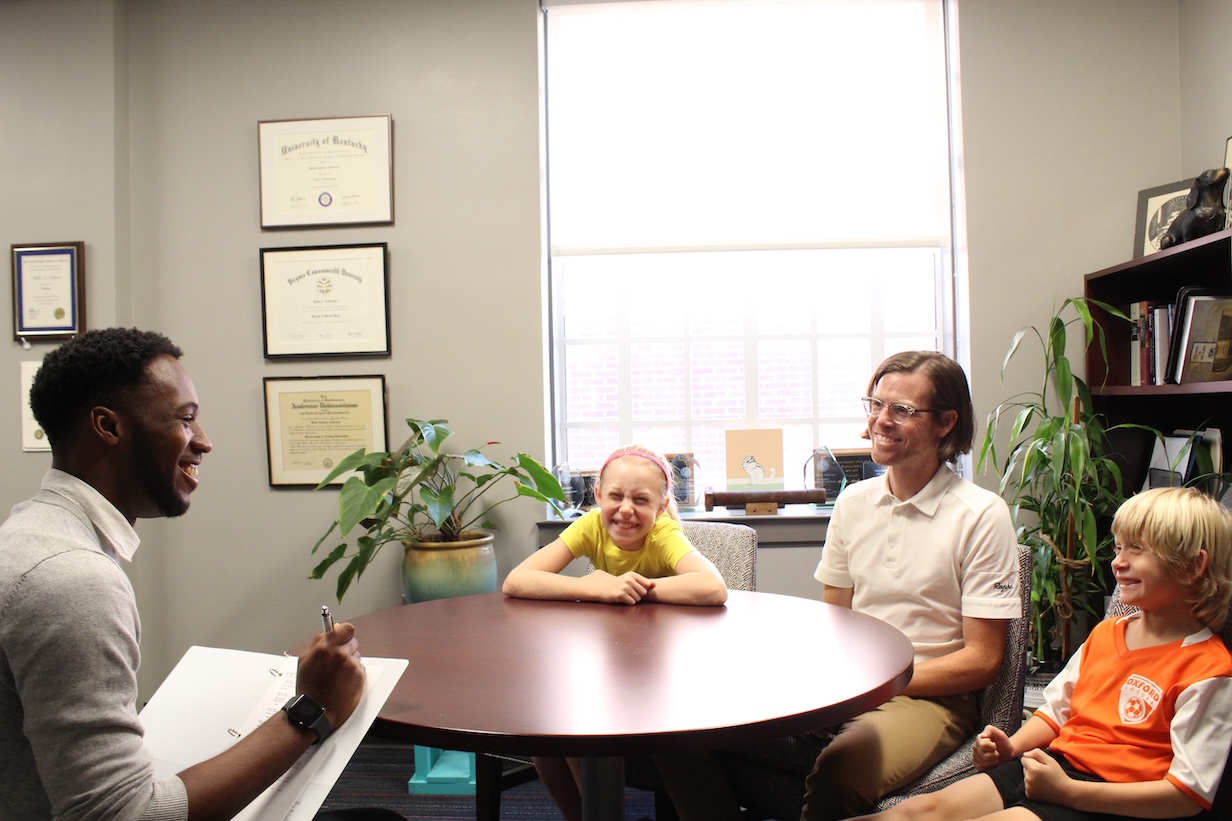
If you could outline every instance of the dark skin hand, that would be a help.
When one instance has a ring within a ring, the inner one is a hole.
[[[316,734],[292,725],[284,712],[280,711],[219,756],[188,768],[180,774],[188,794],[191,821],[213,821],[231,818],[276,780],[316,741]],[[354,627],[348,623],[338,623],[330,634],[317,634],[309,647],[299,658],[296,692],[306,694],[324,707],[331,726],[336,729],[351,716],[363,695],[365,678]]]

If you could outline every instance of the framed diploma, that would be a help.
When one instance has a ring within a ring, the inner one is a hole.
[[[264,354],[266,358],[321,356],[390,356],[390,327],[388,301],[387,244],[379,243],[291,248],[263,248],[260,253],[263,317]]]
[[[293,377],[265,377],[264,381],[269,477],[270,486],[317,486],[339,460],[362,447],[371,450],[386,450],[388,437],[384,375]],[[341,484],[347,477],[339,477],[334,484]]]
[[[261,228],[279,228],[330,225],[388,224],[393,222],[392,161],[392,119],[390,115],[328,119],[263,121],[258,123]]]
[[[85,265],[84,242],[12,245],[14,324],[14,339],[21,340],[29,338],[52,339],[69,338],[85,330]]]

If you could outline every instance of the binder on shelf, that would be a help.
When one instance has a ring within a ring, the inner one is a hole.
[[[1177,429],[1173,435],[1193,438],[1195,451],[1195,475],[1223,473],[1222,446],[1222,436],[1219,428],[1209,427],[1198,431],[1186,429]]]
[[[1157,441],[1148,466],[1147,476],[1142,488],[1143,491],[1161,487],[1175,487],[1183,485],[1196,475],[1196,466],[1192,445],[1196,440],[1196,436],[1168,435]]]

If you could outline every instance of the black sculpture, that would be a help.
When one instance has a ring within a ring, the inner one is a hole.
[[[1160,239],[1160,248],[1163,249],[1222,230],[1225,226],[1226,211],[1223,200],[1224,191],[1229,177],[1229,168],[1219,168],[1205,171],[1194,180],[1186,202],[1186,209],[1180,212]]]

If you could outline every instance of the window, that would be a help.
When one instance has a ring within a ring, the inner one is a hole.
[[[545,2],[548,215],[553,406],[557,459],[579,470],[595,469],[613,448],[633,441],[666,453],[693,453],[701,484],[722,487],[726,429],[782,428],[787,487],[801,487],[805,462],[818,446],[859,447],[864,418],[859,401],[873,366],[894,351],[921,348],[954,351],[949,112],[943,0],[697,2],[670,0],[573,6]]]

